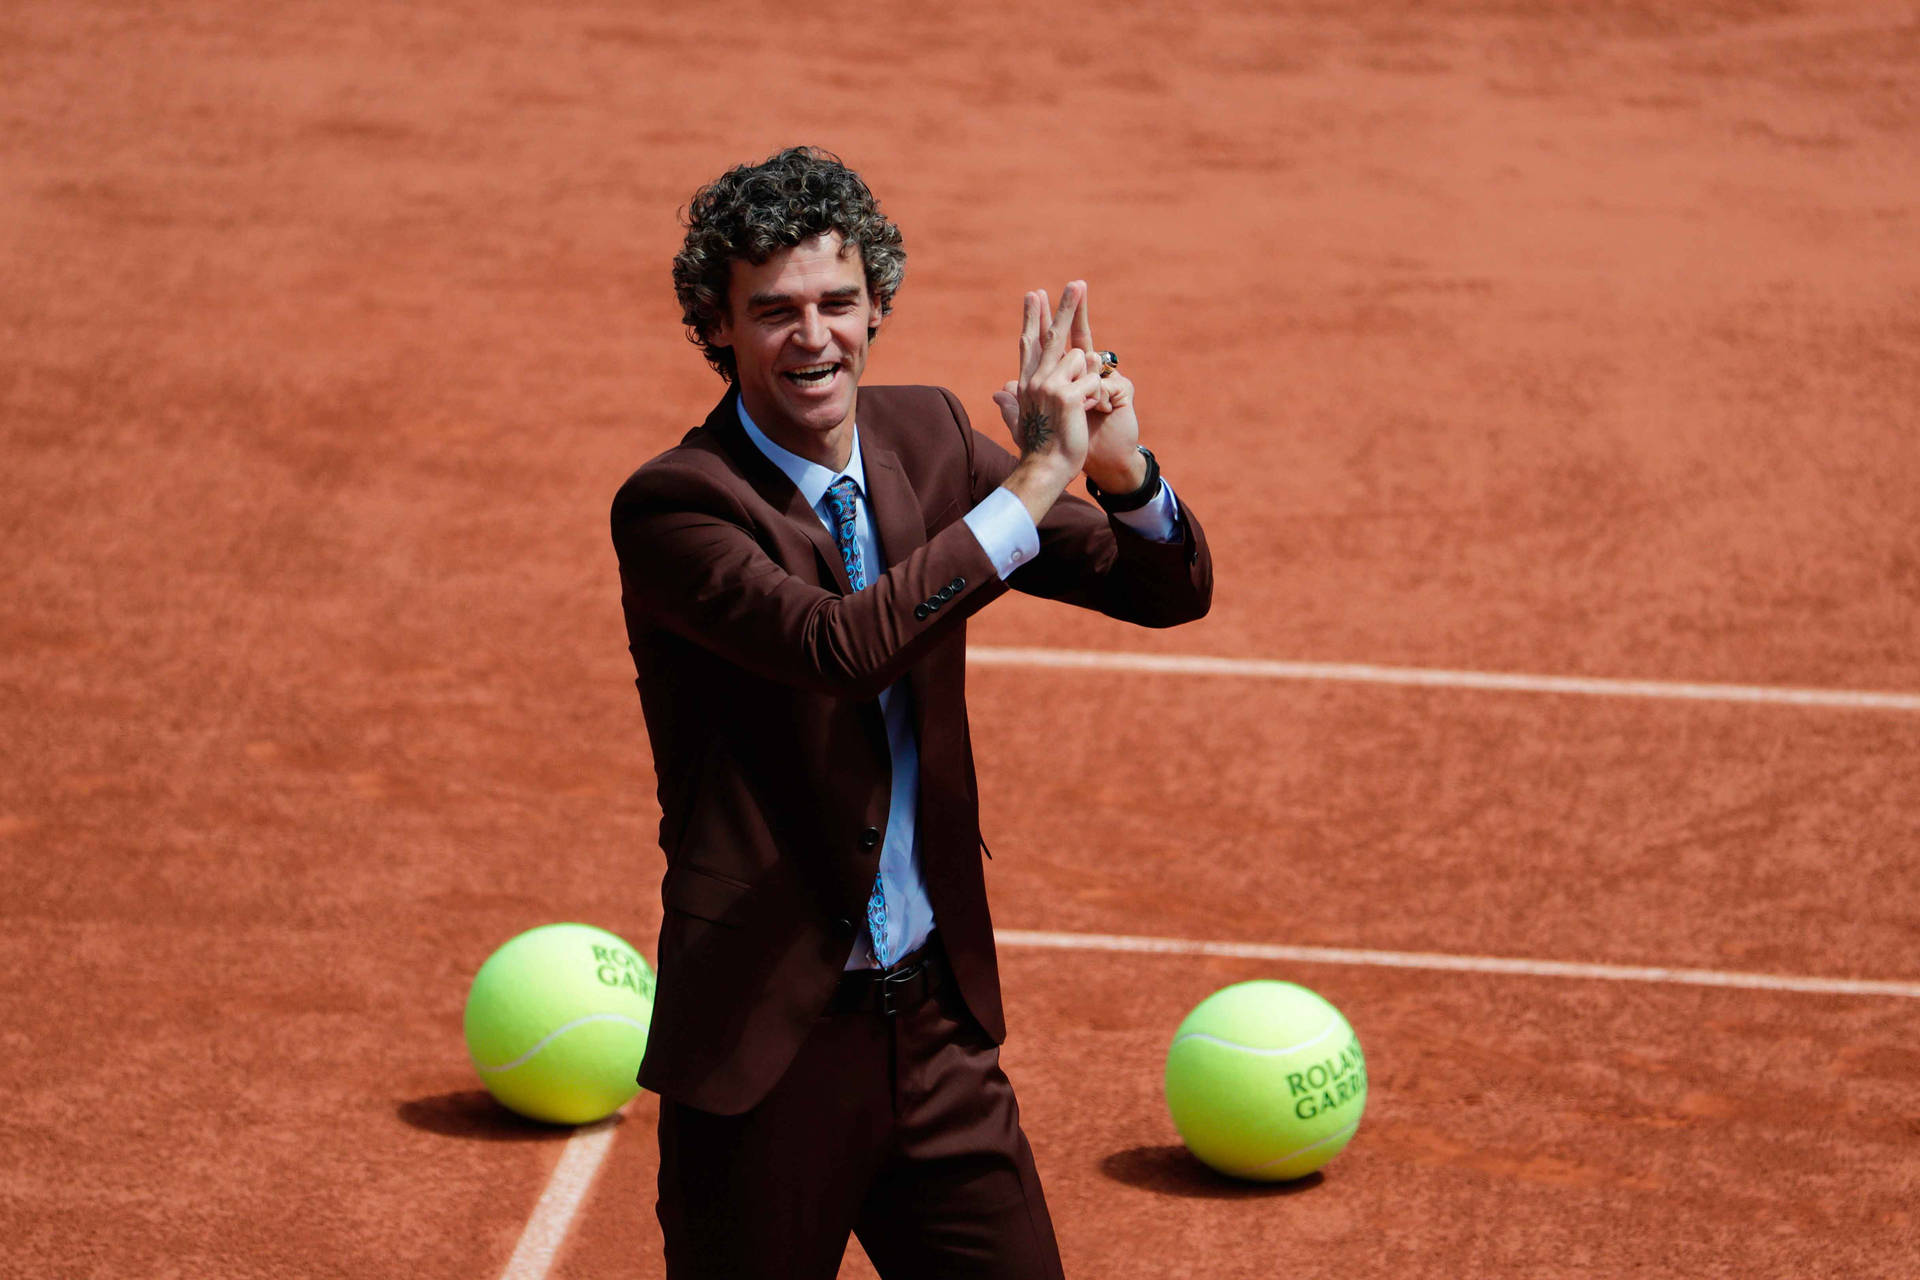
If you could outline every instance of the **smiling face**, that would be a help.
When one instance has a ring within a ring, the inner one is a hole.
[[[732,348],[737,384],[749,415],[772,440],[802,457],[838,469],[849,457],[858,382],[866,363],[871,333],[883,317],[869,296],[862,256],[834,232],[777,252],[761,264],[736,259],[731,266],[726,310],[708,337],[715,344]]]

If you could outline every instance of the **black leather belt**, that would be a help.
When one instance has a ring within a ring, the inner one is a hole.
[[[944,953],[936,935],[920,949],[889,970],[871,969],[846,971],[840,979],[826,1010],[828,1014],[867,1012],[888,1016],[915,1006],[938,993],[950,981],[950,973]]]

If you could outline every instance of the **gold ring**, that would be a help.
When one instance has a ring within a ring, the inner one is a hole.
[[[1101,351],[1096,353],[1100,358],[1101,362],[1098,375],[1103,378],[1109,376],[1118,368],[1119,358],[1114,351]]]

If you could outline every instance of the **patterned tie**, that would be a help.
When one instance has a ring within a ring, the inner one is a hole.
[[[843,475],[829,487],[825,495],[834,519],[834,536],[853,591],[863,590],[868,585],[862,552],[855,535],[856,507],[858,488],[852,477]],[[867,903],[866,916],[876,962],[884,966],[892,962],[888,954],[885,900],[881,878],[877,873]]]

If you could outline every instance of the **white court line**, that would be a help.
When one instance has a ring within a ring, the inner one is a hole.
[[[506,1266],[500,1280],[544,1280],[578,1210],[585,1197],[612,1142],[619,1118],[611,1118],[579,1128],[568,1138],[560,1158]]]
[[[1133,953],[1173,954],[1477,973],[1671,984],[1803,993],[1879,996],[1920,999],[1920,982],[1845,979],[1678,968],[1612,965],[1475,956],[1249,943],[1216,942],[1148,937],[997,929],[996,942],[1004,946]]]
[[[1495,691],[1569,694],[1622,698],[1668,699],[1915,712],[1920,712],[1920,694],[1590,677],[1571,677],[1342,663],[1326,663],[1016,647],[975,646],[968,649],[968,662],[980,666],[1011,666],[1245,677],[1280,680],[1350,682]]]

